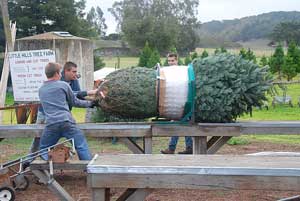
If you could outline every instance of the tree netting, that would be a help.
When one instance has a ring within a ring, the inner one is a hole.
[[[195,118],[196,122],[233,122],[239,116],[250,111],[252,106],[261,106],[263,100],[266,100],[266,92],[272,84],[272,80],[268,73],[268,67],[262,68],[250,61],[242,59],[240,56],[232,55],[227,53],[214,55],[203,59],[198,58],[193,61],[193,66],[195,74],[195,85],[196,89],[195,102]],[[134,67],[113,72],[106,77],[106,81],[101,85],[99,90],[103,91],[106,96],[105,98],[99,97],[100,106],[106,118],[113,117],[118,117],[118,119],[143,119],[158,116],[157,108],[156,85],[156,70],[139,67]]]

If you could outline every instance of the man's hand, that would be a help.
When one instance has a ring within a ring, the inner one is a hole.
[[[92,95],[96,95],[97,93],[97,89],[93,89],[95,90],[91,90],[87,91],[87,95],[90,95],[88,96]]]
[[[90,107],[92,108],[97,107],[101,106],[100,105],[98,100],[94,100],[90,102],[92,102],[92,103]]]

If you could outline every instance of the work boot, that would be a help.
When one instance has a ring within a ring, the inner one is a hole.
[[[193,149],[191,147],[187,147],[186,150],[179,152],[177,153],[180,154],[193,154]]]
[[[175,150],[166,149],[164,150],[159,151],[163,154],[174,154],[175,152]]]

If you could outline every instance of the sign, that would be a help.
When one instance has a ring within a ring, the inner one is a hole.
[[[50,62],[55,62],[55,52],[51,50],[34,50],[30,51],[9,52],[9,59],[12,81],[14,97],[14,100],[20,102],[24,101],[28,102],[33,101],[39,101],[38,92],[39,89],[45,80],[47,80],[44,70],[46,65]]]

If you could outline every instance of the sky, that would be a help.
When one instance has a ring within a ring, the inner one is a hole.
[[[198,14],[198,18],[202,23],[214,20],[224,20],[233,19],[256,15],[269,12],[276,11],[300,11],[300,0],[199,0]],[[112,7],[114,0],[86,0],[86,11],[90,10],[93,5],[94,7],[99,6],[102,10],[108,26],[107,34],[116,32],[116,23],[113,16],[106,10]]]

